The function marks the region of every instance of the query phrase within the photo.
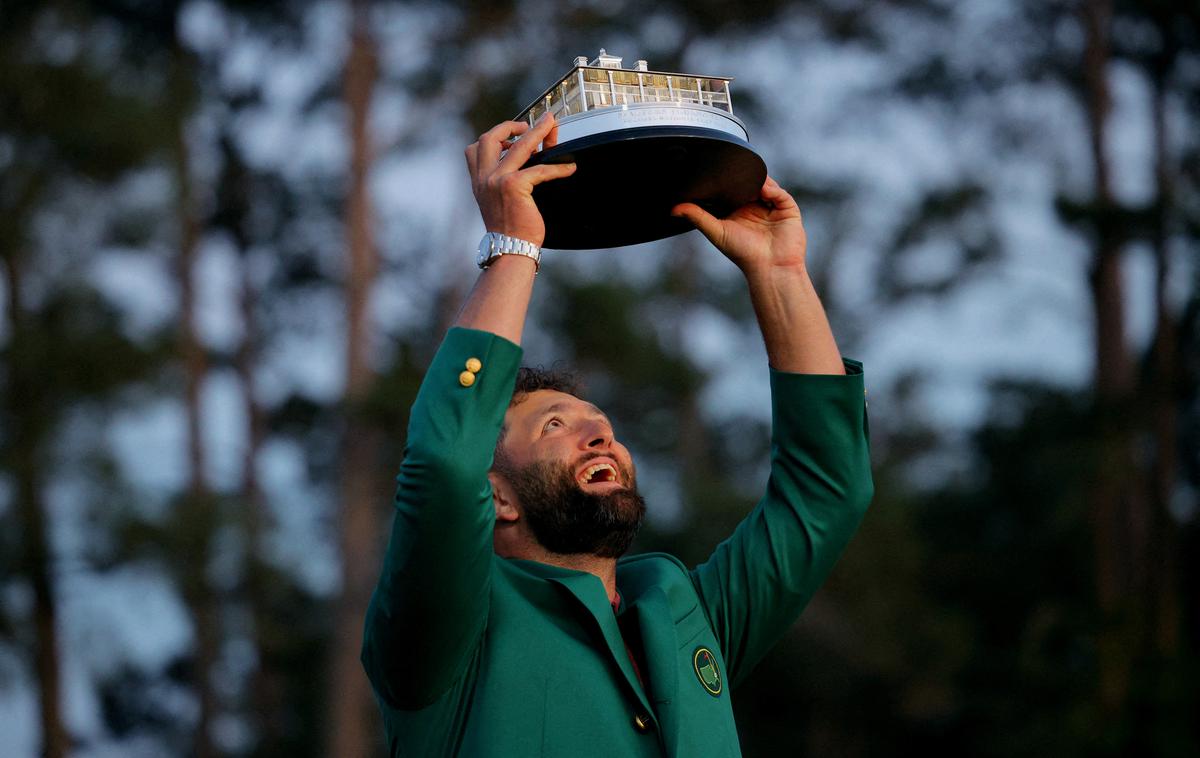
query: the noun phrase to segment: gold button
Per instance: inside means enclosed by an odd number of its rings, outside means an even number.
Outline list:
[[[633,723],[638,732],[645,733],[649,732],[652,726],[652,723],[648,715],[639,712],[634,715]]]
[[[475,383],[475,374],[469,371],[462,371],[459,376],[459,381],[462,386],[469,387]]]
[[[478,358],[472,357],[467,360],[465,366],[467,371],[473,373],[477,373],[481,370],[482,366],[481,362]]]

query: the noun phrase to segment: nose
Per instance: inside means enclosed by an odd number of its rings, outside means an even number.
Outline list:
[[[607,449],[613,441],[613,435],[611,430],[605,425],[594,421],[587,430],[585,437],[586,442],[585,446],[589,449]]]

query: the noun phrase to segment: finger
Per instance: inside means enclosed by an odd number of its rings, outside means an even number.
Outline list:
[[[478,167],[488,170],[499,161],[503,143],[512,141],[512,137],[524,134],[529,131],[530,127],[526,122],[506,121],[494,127],[480,136],[479,141]]]
[[[776,182],[769,177],[760,192],[760,199],[764,202],[769,204],[776,209],[783,209],[798,208],[794,198]]]
[[[518,173],[528,180],[532,186],[557,179],[564,178],[573,174],[576,170],[576,163],[567,163],[565,164],[543,164],[522,170]]]
[[[547,112],[536,122],[508,152],[501,164],[502,171],[517,171],[526,163],[537,147],[556,124],[552,113]]]
[[[762,199],[774,202],[786,198],[790,198],[790,195],[772,178],[768,176],[765,181],[763,186],[760,191],[760,196]]]
[[[514,141],[513,137],[518,137],[528,131],[530,127],[526,122],[507,121],[497,125],[479,137],[479,150],[477,164],[480,169],[489,173],[501,158],[501,151],[507,149]]]
[[[674,207],[671,212],[672,216],[685,218],[714,244],[718,244],[718,240],[723,237],[723,231],[722,222],[699,206],[692,203],[682,203]]]
[[[543,139],[542,142],[543,149],[548,149],[557,145],[558,143],[558,126],[556,122],[553,127]]]

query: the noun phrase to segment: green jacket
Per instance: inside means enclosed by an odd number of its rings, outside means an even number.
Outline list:
[[[367,614],[362,659],[382,708],[389,748],[393,756],[706,756],[740,755],[729,694],[794,621],[831,568],[857,526],[872,495],[861,366],[847,361],[849,376],[808,376],[771,371],[773,414],[771,473],[764,498],[706,562],[690,570],[668,554],[642,554],[621,559],[616,574],[623,605],[615,615],[600,580],[591,574],[494,555],[492,541],[494,514],[487,474],[522,354],[520,347],[487,332],[453,328],[432,363],[411,412],[406,454],[398,479],[395,520],[383,568]],[[625,641],[641,651],[643,688],[630,662]],[[482,364],[469,387],[459,377],[472,356]]]

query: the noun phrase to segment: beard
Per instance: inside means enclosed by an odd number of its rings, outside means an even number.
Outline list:
[[[603,558],[618,558],[627,551],[642,524],[646,510],[644,498],[639,494],[632,473],[624,470],[620,472],[622,480],[629,483],[627,487],[603,494],[586,492],[575,480],[573,471],[566,463],[538,461],[519,469],[504,467],[501,473],[508,479],[516,494],[523,516],[540,545],[551,553],[566,555],[587,554]]]

